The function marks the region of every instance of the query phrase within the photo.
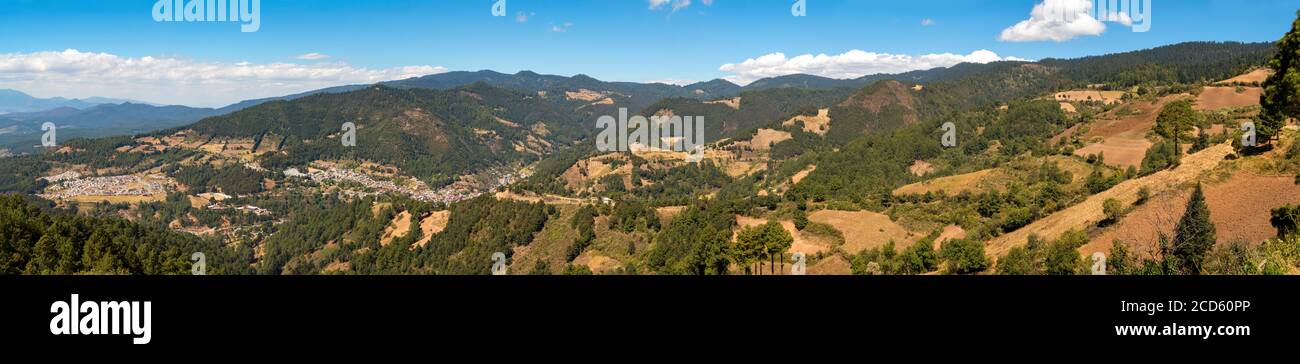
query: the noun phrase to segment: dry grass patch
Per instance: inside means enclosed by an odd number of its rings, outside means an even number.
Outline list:
[[[1182,164],[1175,169],[1162,171],[1142,178],[1125,181],[1109,190],[1093,195],[1083,202],[1052,214],[1015,231],[1003,235],[992,240],[988,246],[988,251],[991,256],[997,257],[1003,255],[1012,247],[1025,245],[1030,234],[1036,234],[1048,239],[1054,239],[1070,229],[1082,230],[1092,226],[1104,219],[1102,205],[1105,200],[1113,198],[1131,206],[1137,199],[1139,190],[1146,187],[1154,196],[1169,190],[1179,189],[1215,168],[1233,151],[1231,145],[1219,144],[1197,153],[1184,157]]]
[[[1275,71],[1265,68],[1260,68],[1238,76],[1225,80],[1221,81],[1215,84],[1225,84],[1229,85],[1238,84],[1261,84],[1266,81],[1268,77],[1272,75]]]
[[[705,102],[705,104],[719,104],[727,106],[737,110],[741,109],[740,108],[741,97],[734,97],[736,98],[710,101]]]
[[[395,217],[385,229],[380,242],[382,247],[389,244],[395,239],[404,237],[410,233],[412,214],[408,211],[404,211]]]
[[[1086,90],[1079,90],[1075,91],[1069,91],[1057,93],[1053,97],[1055,100],[1065,102],[1102,102],[1106,104],[1111,104],[1120,103],[1125,93],[1124,91],[1108,91]]]
[[[577,100],[591,102],[606,98],[606,95],[602,93],[586,89],[581,89],[577,92],[567,91],[565,92],[567,100]]]
[[[1187,97],[1186,95],[1170,95],[1153,102],[1132,104],[1111,111],[1104,115],[1105,120],[1101,120],[1091,123],[1087,134],[1081,137],[1086,141],[1101,139],[1101,142],[1088,145],[1075,151],[1075,155],[1086,157],[1090,155],[1104,155],[1106,164],[1122,168],[1133,166],[1138,167],[1152,143],[1146,139],[1147,133],[1153,129],[1159,112],[1167,103]],[[1133,114],[1115,117],[1121,109],[1130,110]]]
[[[1254,105],[1258,105],[1263,91],[1263,89],[1258,87],[1205,87],[1196,100],[1194,109],[1199,110],[1215,110],[1229,108],[1236,108]]]
[[[1277,234],[1270,222],[1271,210],[1285,205],[1300,203],[1300,186],[1294,185],[1294,176],[1266,176],[1247,171],[1239,171],[1223,182],[1205,186],[1206,199],[1220,245],[1239,241],[1255,245]],[[1119,223],[1095,235],[1087,245],[1081,249],[1086,255],[1095,252],[1107,252],[1115,240],[1123,241],[1133,247],[1135,251],[1149,254],[1157,251],[1159,233],[1171,238],[1177,221],[1181,218],[1191,194],[1191,188],[1183,188],[1154,197],[1145,204],[1136,208]]]
[[[412,245],[412,249],[419,247],[425,247],[431,240],[433,236],[445,230],[449,220],[451,212],[444,209],[444,211],[436,211],[425,217],[420,222],[420,226],[423,236],[416,242]]]
[[[814,133],[824,136],[828,131],[831,120],[829,116],[829,109],[819,109],[817,116],[806,116],[800,115],[783,122],[782,126],[795,126],[799,122],[803,123],[802,129],[806,132]]]
[[[811,165],[791,177],[792,184],[797,184],[799,183],[817,169],[817,165]]]
[[[1060,107],[1063,112],[1069,113],[1073,114],[1078,112],[1077,108],[1071,103],[1067,102],[1060,102]]]
[[[809,217],[810,221],[830,225],[842,232],[845,238],[844,251],[849,254],[857,254],[865,250],[883,246],[890,241],[895,241],[897,246],[905,246],[918,237],[893,221],[886,215],[869,211],[858,211],[854,212],[844,211],[822,210],[812,213]]]
[[[974,193],[992,190],[1001,190],[1005,188],[1006,173],[998,169],[986,169],[970,173],[938,178],[926,181],[906,185],[893,191],[893,195],[922,195],[928,193],[937,193],[942,192],[950,196],[959,194],[963,191],[970,191]]]
[[[934,168],[932,164],[922,160],[916,160],[908,169],[910,173],[916,176],[921,177],[929,174],[934,172]]]
[[[770,150],[775,145],[784,141],[792,139],[792,135],[788,132],[770,129],[759,129],[753,138],[750,143],[751,148],[755,150],[764,151]]]

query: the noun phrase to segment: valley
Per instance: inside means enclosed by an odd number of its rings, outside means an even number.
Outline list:
[[[1241,147],[1239,124],[1264,112],[1260,102],[1274,45],[1205,42],[1075,60],[1007,61],[845,80],[790,76],[758,81],[743,87],[719,80],[685,86],[607,82],[581,75],[566,77],[533,73],[457,72],[259,100],[208,115],[119,136],[73,137],[52,148],[1,158],[3,205],[28,219],[73,220],[87,224],[148,230],[158,241],[209,251],[214,271],[229,274],[490,274],[492,254],[506,254],[509,274],[790,274],[798,254],[810,274],[1046,274],[1087,272],[1084,255],[1124,253],[1118,274],[1157,274],[1168,257],[1160,250],[1197,186],[1203,186],[1220,246],[1276,250],[1292,241],[1275,239],[1276,211],[1300,202],[1294,180],[1300,165],[1294,124],[1280,130],[1266,148]],[[707,138],[703,161],[691,163],[685,153],[639,147],[623,152],[600,151],[594,142],[597,117],[616,114],[621,107],[639,115],[703,116]],[[87,256],[65,264],[28,260],[0,264],[4,273],[176,273],[185,250],[158,248],[149,265]],[[1255,264],[1265,251],[1232,257],[1234,250],[1215,249],[1216,259]],[[1177,78],[1135,77],[1132,70],[1154,65]],[[943,145],[941,124],[956,125],[956,146]],[[64,233],[13,221],[32,236]]]

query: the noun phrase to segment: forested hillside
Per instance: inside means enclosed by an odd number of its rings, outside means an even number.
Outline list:
[[[186,272],[190,252],[205,251],[211,272],[231,274],[490,274],[497,252],[513,274],[785,274],[799,252],[813,274],[1069,274],[1086,272],[1082,252],[1106,251],[1129,274],[1215,272],[1247,265],[1235,251],[1208,247],[1196,253],[1227,261],[1194,268],[1165,258],[1168,242],[1211,241],[1207,235],[1137,239],[1132,215],[1152,221],[1175,209],[1239,211],[1219,192],[1236,183],[1261,186],[1287,204],[1292,176],[1300,173],[1300,145],[1289,130],[1257,148],[1231,144],[1242,136],[1236,125],[1265,111],[1255,99],[1264,89],[1217,84],[1267,64],[1275,49],[1271,44],[1187,43],[1148,50],[1080,59],[957,65],[949,68],[840,80],[798,75],[762,80],[744,88],[718,80],[687,86],[623,83],[531,73],[459,72],[275,100],[166,131],[123,137],[67,140],[42,153],[0,159],[0,191],[15,194],[0,199],[2,274],[169,274]],[[601,151],[595,147],[596,119],[621,108],[635,114],[704,117],[709,151],[694,164],[674,150]],[[1260,244],[1262,226],[1224,228],[1252,244],[1238,251],[1285,256],[1292,224],[1289,209],[1269,210],[1280,239]],[[342,145],[346,122],[356,125],[356,147]],[[1242,210],[1238,214],[1259,224],[1260,211]],[[1203,227],[1209,212],[1186,218]],[[1286,272],[1287,260],[1269,272]],[[1193,182],[1210,185],[1192,193]]]

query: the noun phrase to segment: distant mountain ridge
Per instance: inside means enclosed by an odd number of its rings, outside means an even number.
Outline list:
[[[84,99],[70,99],[61,97],[45,98],[38,98],[17,90],[7,89],[0,89],[0,114],[31,112],[37,112],[67,107],[83,109],[103,104],[134,102],[130,100],[117,99],[98,97],[92,97]]]

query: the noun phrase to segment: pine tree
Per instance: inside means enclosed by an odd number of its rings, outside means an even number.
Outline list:
[[[1200,275],[1202,264],[1206,255],[1214,246],[1216,242],[1216,230],[1214,225],[1210,220],[1210,213],[1205,198],[1202,186],[1198,184],[1187,206],[1186,211],[1176,227],[1175,235],[1172,245],[1172,254],[1177,260],[1177,265],[1182,274],[1191,275]]]
[[[1269,62],[1269,66],[1276,72],[1267,79],[1263,85],[1265,89],[1260,101],[1263,109],[1257,120],[1257,136],[1262,141],[1268,141],[1278,136],[1288,118],[1300,118],[1300,68],[1300,22],[1300,11],[1297,11],[1297,20],[1293,22],[1291,30],[1277,42],[1277,52]]]

